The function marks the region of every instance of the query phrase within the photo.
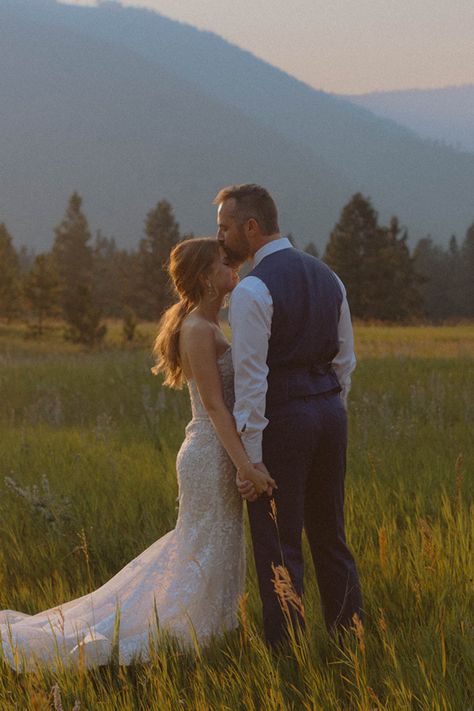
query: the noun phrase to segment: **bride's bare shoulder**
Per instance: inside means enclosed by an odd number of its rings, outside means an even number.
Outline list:
[[[181,361],[184,375],[188,380],[192,377],[197,366],[204,360],[204,362],[212,362],[215,357],[215,340],[214,331],[211,323],[197,314],[189,314],[183,321],[179,338],[179,348]]]
[[[215,338],[214,333],[214,327],[209,321],[198,314],[191,313],[186,316],[181,325],[180,342],[180,346],[182,350],[187,351],[198,346],[202,347],[214,343]]]
[[[208,334],[212,335],[214,330],[211,323],[200,315],[192,312],[185,317],[181,326],[181,335],[187,338],[204,337]]]

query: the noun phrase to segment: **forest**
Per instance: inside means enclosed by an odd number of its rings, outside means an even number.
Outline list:
[[[145,217],[143,236],[133,251],[118,247],[115,240],[98,231],[92,236],[80,193],[74,192],[70,197],[64,215],[55,228],[53,244],[49,251],[36,254],[24,247],[18,248],[5,223],[0,223],[0,317],[8,323],[18,319],[26,323],[32,335],[41,336],[50,319],[63,320],[66,325],[64,335],[66,339],[90,346],[100,343],[106,332],[106,319],[122,319],[124,339],[132,341],[139,321],[156,321],[173,300],[166,269],[170,249],[179,241],[193,235],[182,234],[171,204],[165,199],[158,201]],[[289,235],[294,245],[323,260],[338,274],[345,284],[353,317],[362,321],[404,324],[466,321],[474,317],[474,221],[460,241],[453,234],[445,248],[427,236],[410,248],[408,232],[394,215],[387,226],[380,224],[377,212],[370,199],[357,192],[344,207],[321,256],[314,244],[299,245],[295,236]]]

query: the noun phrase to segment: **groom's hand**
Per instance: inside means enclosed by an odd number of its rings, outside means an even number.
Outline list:
[[[254,467],[262,472],[271,478],[270,472],[269,472],[267,468],[263,462],[259,462],[261,463],[256,463],[255,462]],[[265,493],[269,496],[271,497],[273,495],[273,491],[276,486],[276,482],[272,479],[272,483],[275,486],[269,485]]]
[[[252,502],[256,500],[259,496],[254,484],[248,480],[241,480],[237,474],[236,479],[236,484],[239,492],[243,499]],[[265,474],[271,479],[271,476],[263,462],[258,463],[254,463],[254,467]],[[274,488],[270,484],[265,492],[268,496],[272,496]],[[273,478],[271,483],[274,483]]]

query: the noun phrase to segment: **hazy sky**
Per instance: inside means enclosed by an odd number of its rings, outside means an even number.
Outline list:
[[[317,88],[340,93],[360,93],[368,91],[410,88],[425,88],[474,83],[474,0],[323,0],[187,0],[122,0],[123,5],[149,7],[167,16],[216,33]],[[96,4],[91,0],[67,0],[79,4]]]

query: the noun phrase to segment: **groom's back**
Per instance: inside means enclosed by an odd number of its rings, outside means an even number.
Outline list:
[[[262,280],[271,294],[273,305],[272,323],[267,362],[269,368],[267,402],[326,392],[338,388],[338,381],[330,365],[339,349],[338,334],[338,323],[343,294],[339,283],[333,272],[319,260],[303,252],[291,248],[278,251],[265,257],[250,274]]]

